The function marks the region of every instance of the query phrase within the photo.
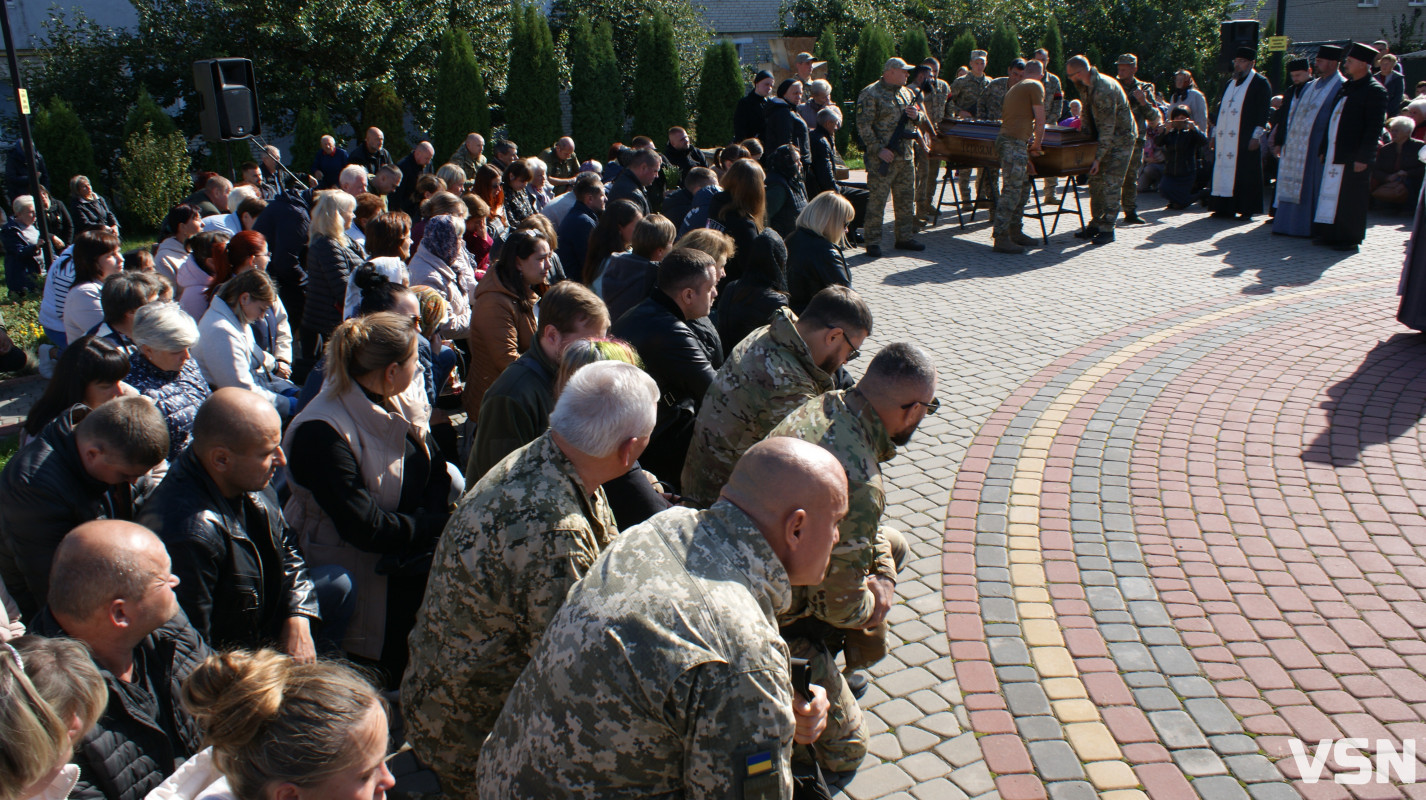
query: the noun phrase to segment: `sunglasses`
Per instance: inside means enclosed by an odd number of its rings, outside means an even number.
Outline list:
[[[849,362],[857,359],[861,354],[861,350],[858,348],[852,348],[849,353],[846,360]],[[834,329],[841,331],[843,334],[844,339],[850,346],[851,340],[845,328],[837,327]]]
[[[900,406],[901,410],[910,410],[918,405],[925,405],[927,415],[935,415],[939,409],[941,405],[939,398],[933,398],[933,400],[928,402],[922,401],[916,401]]]

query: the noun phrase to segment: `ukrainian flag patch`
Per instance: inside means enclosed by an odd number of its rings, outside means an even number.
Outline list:
[[[763,751],[751,755],[746,758],[746,776],[751,777],[763,774],[772,770],[773,766],[773,753],[770,751]]]

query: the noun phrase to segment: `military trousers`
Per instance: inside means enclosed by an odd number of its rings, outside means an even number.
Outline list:
[[[1122,187],[1121,196],[1121,207],[1125,214],[1136,214],[1138,189],[1138,176],[1143,164],[1143,156],[1145,144],[1145,138],[1139,138],[1135,142]]]
[[[918,220],[925,222],[936,210],[937,178],[942,162],[938,159],[932,159],[928,152],[918,147],[915,152],[916,203]]]
[[[809,659],[810,680],[825,689],[830,704],[827,726],[812,748],[818,763],[825,769],[835,772],[847,772],[856,769],[867,754],[869,733],[862,711],[836,662],[837,653],[826,639],[796,636],[787,639],[791,657]],[[845,652],[847,669],[867,668],[885,656],[888,626],[884,621],[877,629],[870,631],[842,631],[844,639],[839,646]],[[909,548],[903,533],[886,526],[880,526],[876,546],[879,556],[889,555],[899,573],[908,556]],[[794,758],[806,749],[796,748]]]
[[[993,235],[997,238],[1008,237],[1020,228],[1024,209],[1031,182],[1029,171],[1030,161],[1027,141],[1018,140],[1002,134],[995,139],[994,150],[1000,165],[999,171],[1003,180],[993,215]]]
[[[915,233],[915,165],[913,160],[899,156],[888,164],[886,174],[882,175],[878,166],[884,163],[873,153],[867,157],[867,173],[869,196],[867,204],[864,239],[867,245],[879,245],[886,203],[889,195],[893,203],[895,218],[895,242],[911,241]]]
[[[1091,204],[1091,225],[1103,231],[1113,231],[1120,212],[1123,186],[1131,159],[1135,139],[1129,138],[1112,144],[1100,159],[1098,174],[1088,176]]]

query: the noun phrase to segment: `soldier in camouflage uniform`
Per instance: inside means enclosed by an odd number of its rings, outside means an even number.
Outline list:
[[[633,365],[610,361],[585,366],[570,379],[551,414],[549,431],[496,464],[465,496],[438,543],[423,605],[410,638],[410,663],[402,684],[401,706],[408,740],[422,760],[438,774],[449,798],[471,798],[476,794],[475,769],[480,747],[515,682],[568,591],[619,532],[601,485],[631,469],[652,430],[659,390],[651,378]],[[580,448],[601,449],[616,441],[612,452],[590,453]]]
[[[995,139],[995,150],[1000,163],[1003,185],[993,218],[994,252],[1021,254],[1026,246],[1038,244],[1037,240],[1025,235],[1022,230],[1023,211],[1031,186],[1032,165],[1031,157],[1041,155],[1045,121],[1044,97],[1046,89],[1039,79],[1043,74],[1043,68],[1039,61],[1031,60],[1021,72],[1023,78],[1017,82],[1007,95],[1000,134]]]
[[[826,450],[786,438],[758,443],[740,460],[720,501],[704,512],[675,506],[623,532],[572,591],[550,625],[535,656],[514,687],[479,759],[479,796],[488,800],[519,798],[791,798],[791,746],[813,742],[826,723],[827,699],[821,687],[811,686],[812,702],[794,696],[787,648],[779,636],[776,614],[786,609],[795,586],[815,584],[825,572],[839,519],[848,509],[845,472]]]
[[[1041,48],[1035,51],[1033,58],[1043,65],[1043,81],[1045,88],[1046,121],[1048,125],[1058,125],[1062,115],[1065,98],[1060,78],[1049,70],[1049,54],[1046,49]],[[1045,203],[1055,203],[1058,185],[1058,178],[1044,178],[1045,196]]]
[[[1016,59],[1009,67],[1007,76],[991,80],[980,100],[978,120],[1001,121],[1003,116],[1003,107],[1005,95],[1023,78],[1025,64],[1022,59]],[[1001,177],[997,167],[987,167],[982,170],[977,185],[977,207],[985,205],[993,209],[999,202]]]
[[[955,79],[951,85],[951,93],[944,117],[968,120],[978,119],[978,107],[982,96],[991,81],[985,73],[987,54],[985,50],[972,50],[969,66],[970,72]],[[971,169],[959,169],[957,173],[960,200],[964,203],[971,202],[970,183]]]
[[[871,328],[871,314],[864,301],[849,288],[834,285],[823,290],[812,298],[800,319],[785,307],[776,312],[770,325],[753,332],[736,346],[717,374],[698,413],[682,479],[683,501],[701,509],[714,503],[738,459],[748,448],[765,437],[788,413],[814,397],[834,389],[836,371],[859,351]]]
[[[1147,222],[1137,215],[1137,177],[1142,164],[1150,113],[1158,108],[1160,102],[1152,84],[1136,78],[1137,58],[1133,53],[1121,54],[1117,61],[1118,80],[1128,100],[1135,125],[1135,144],[1121,192],[1121,204],[1126,224],[1143,224]]]
[[[912,91],[905,86],[910,65],[894,56],[886,62],[881,80],[864,88],[858,96],[856,120],[859,134],[864,145],[869,194],[864,227],[867,256],[881,256],[880,239],[886,201],[889,193],[893,199],[895,218],[894,248],[922,252],[926,246],[915,240],[915,172],[912,143],[920,113],[914,104]],[[904,118],[904,138],[894,143],[891,138]]]
[[[896,576],[906,557],[908,547],[902,533],[881,524],[885,506],[885,490],[879,464],[893,458],[896,446],[906,445],[922,419],[939,405],[934,398],[937,373],[927,353],[911,343],[893,343],[877,354],[854,389],[828,393],[797,408],[773,430],[772,436],[791,436],[818,444],[832,452],[848,473],[849,511],[839,527],[841,537],[825,579],[817,586],[794,591],[791,609],[778,617],[793,656],[810,659],[813,679],[825,688],[832,705],[827,728],[814,746],[817,762],[837,773],[855,769],[866,754],[869,733],[854,694],[836,665],[836,652],[845,651],[847,670],[866,669],[886,655],[886,615],[894,598]]]
[[[482,150],[485,144],[484,137],[477,133],[470,133],[460,148],[448,159],[446,163],[454,163],[462,167],[466,174],[468,180],[473,180],[477,171],[488,162]],[[472,148],[476,149],[476,153],[472,154]]]
[[[916,146],[917,222],[923,225],[940,214],[935,207],[936,181],[941,162],[930,158],[929,149],[918,141]],[[940,63],[934,58],[927,58],[919,68],[928,72],[921,80],[923,101],[927,121],[937,133],[940,122],[945,115],[950,94],[950,85],[939,78]]]
[[[1114,227],[1119,214],[1122,188],[1135,145],[1136,128],[1126,95],[1118,82],[1099,73],[1084,56],[1075,56],[1067,62],[1067,77],[1080,87],[1084,98],[1081,130],[1097,139],[1096,157],[1091,167],[1089,180],[1092,216],[1090,223],[1081,231],[1075,234],[1076,238],[1091,239],[1094,244],[1100,245],[1115,241]]]

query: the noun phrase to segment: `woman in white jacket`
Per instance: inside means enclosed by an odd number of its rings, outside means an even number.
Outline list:
[[[269,400],[284,418],[290,417],[296,405],[297,389],[293,383],[275,374],[276,358],[258,346],[250,326],[264,315],[277,299],[276,285],[266,271],[250,270],[228,281],[221,287],[199,325],[200,337],[193,354],[208,383],[215,389],[233,386],[254,391]]]

